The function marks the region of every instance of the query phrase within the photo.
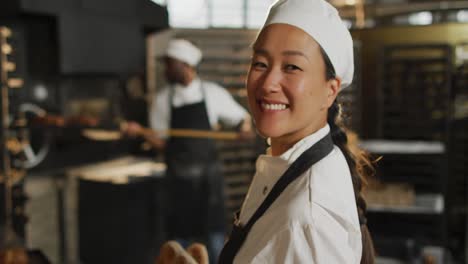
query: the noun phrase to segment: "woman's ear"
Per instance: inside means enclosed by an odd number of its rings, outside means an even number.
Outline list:
[[[327,81],[327,88],[328,92],[327,99],[327,107],[329,107],[332,105],[336,98],[340,90],[341,84],[341,79],[338,77],[333,78],[335,79],[331,79]]]

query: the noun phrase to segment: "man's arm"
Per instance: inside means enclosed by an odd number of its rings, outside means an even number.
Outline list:
[[[255,136],[255,134],[252,128],[252,122],[250,114],[246,113],[244,118],[241,123],[239,127],[239,138],[242,139],[253,139]]]
[[[227,90],[218,85],[214,84],[210,84],[209,89],[210,87],[210,91],[207,95],[209,100],[209,110],[214,111],[219,121],[221,121],[229,126],[233,127],[237,127],[240,134],[240,138],[246,139],[250,139],[254,137],[254,132],[252,128],[252,120],[250,114],[245,110],[243,106],[239,104]]]

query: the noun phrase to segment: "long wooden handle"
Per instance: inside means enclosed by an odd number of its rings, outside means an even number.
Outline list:
[[[235,140],[239,138],[238,133],[234,132],[222,132],[203,130],[179,129],[172,129],[164,131],[156,131],[148,128],[144,128],[144,133],[148,134],[167,135],[170,137],[178,137],[201,138],[206,138],[220,140]],[[81,132],[84,136],[90,139],[100,141],[107,141],[118,140],[122,138],[122,132],[115,130],[89,129],[85,129]]]
[[[164,131],[156,131],[148,128],[144,128],[144,133],[155,133],[159,135],[167,135],[170,137],[179,137],[200,138],[204,138],[222,140],[234,140],[239,138],[239,134],[235,132],[225,132],[205,130],[183,129],[171,129]]]
[[[222,140],[235,140],[239,138],[239,134],[236,132],[225,132],[206,130],[184,129],[170,129],[163,131],[159,131],[151,129],[152,128],[142,127],[143,131],[142,132],[143,134],[150,135],[155,134],[160,136],[162,135],[166,135],[170,137],[179,137],[200,138],[204,138]],[[125,131],[128,124],[127,122],[122,122],[120,125],[121,131]]]
[[[183,137],[202,138],[206,138],[222,140],[234,140],[239,138],[239,137],[238,133],[234,132],[230,132],[208,131],[200,130],[180,129],[171,129],[167,131],[169,136],[174,137]]]

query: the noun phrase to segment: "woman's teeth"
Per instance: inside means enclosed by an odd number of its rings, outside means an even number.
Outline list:
[[[287,105],[283,104],[271,104],[261,103],[262,108],[268,110],[283,110],[287,108]]]

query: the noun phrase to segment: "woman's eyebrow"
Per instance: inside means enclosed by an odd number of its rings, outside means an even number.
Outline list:
[[[286,50],[282,52],[283,57],[284,56],[301,56],[303,57],[310,62],[309,58],[302,52],[301,51],[293,50]],[[265,49],[254,49],[254,54],[259,55],[269,56],[269,52]]]
[[[282,52],[282,54],[285,56],[301,56],[305,58],[306,60],[310,61],[309,59],[303,52],[295,50],[287,50]]]
[[[267,50],[263,49],[256,49],[254,48],[253,50],[254,54],[262,55],[266,55],[268,54]]]

